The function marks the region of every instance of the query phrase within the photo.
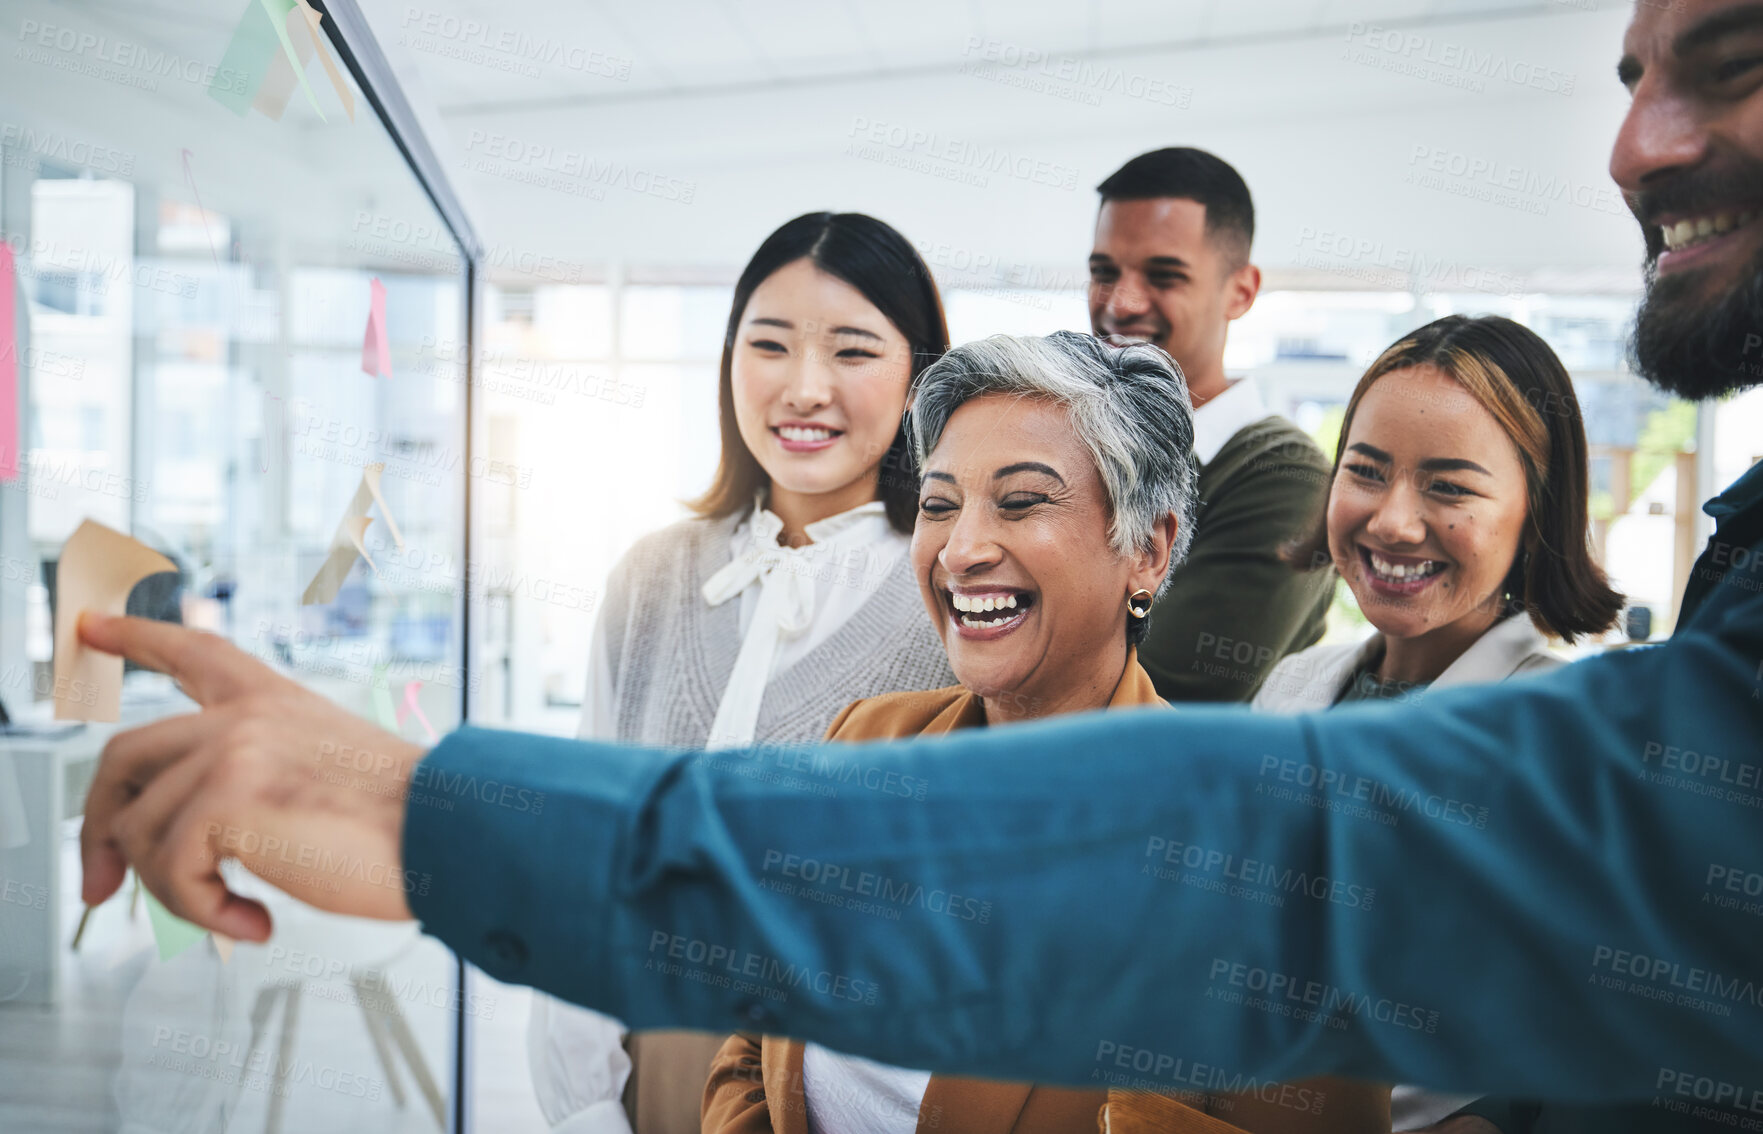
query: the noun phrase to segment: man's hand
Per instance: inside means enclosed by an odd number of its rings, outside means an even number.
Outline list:
[[[151,620],[86,614],[78,627],[85,644],[171,675],[203,711],[168,718],[118,734],[107,744],[87,800],[81,839],[84,901],[96,905],[118,889],[128,864],[171,912],[205,928],[242,940],[264,941],[272,928],[264,905],[228,892],[219,863],[232,857],[283,891],[327,912],[394,920],[411,918],[401,854],[405,794],[412,770],[425,751],[374,726],[277,673],[218,636]]]

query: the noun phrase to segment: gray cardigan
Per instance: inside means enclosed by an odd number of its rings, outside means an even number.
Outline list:
[[[1268,676],[1252,703],[1255,710],[1278,713],[1295,713],[1327,709],[1333,705],[1360,664],[1381,647],[1381,635],[1375,633],[1360,643],[1317,645],[1281,660]],[[1485,632],[1432,683],[1433,688],[1502,681],[1522,674],[1544,671],[1565,663],[1564,659],[1549,650],[1545,639],[1528,617],[1521,614],[1508,617]]]
[[[738,601],[710,607],[701,596],[706,579],[729,561],[731,541],[739,516],[685,520],[642,538],[619,562],[608,580],[603,606],[617,707],[617,739],[628,743],[695,748],[704,747],[742,643]],[[761,704],[754,741],[788,743],[820,740],[836,714],[852,701],[891,692],[933,689],[955,683],[940,641],[933,631],[907,559],[902,557],[844,624],[801,659],[772,678]]]

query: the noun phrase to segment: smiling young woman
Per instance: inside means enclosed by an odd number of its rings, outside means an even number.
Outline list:
[[[947,685],[951,673],[920,606],[907,555],[918,490],[900,423],[909,393],[920,372],[947,350],[946,320],[930,273],[910,243],[892,227],[862,214],[814,213],[787,222],[764,241],[736,282],[719,373],[721,457],[711,488],[690,506],[699,515],[641,539],[612,572],[593,635],[581,735],[678,749],[818,740],[841,707],[855,698]],[[550,1121],[618,1130],[626,1120],[619,1101],[636,1062],[634,1110],[645,1131],[697,1130],[698,1097],[718,1041],[671,1034],[634,1036],[627,1059],[618,1021],[538,996],[529,1028],[529,1054],[540,1104]]]
[[[1288,551],[1294,566],[1314,571],[1331,565],[1347,583],[1376,632],[1363,643],[1316,646],[1282,660],[1252,702],[1262,712],[1302,712],[1365,700],[1415,701],[1431,687],[1508,680],[1563,664],[1546,646],[1545,634],[1570,642],[1612,627],[1624,603],[1591,555],[1588,519],[1588,472],[1584,428],[1569,376],[1554,352],[1535,333],[1505,318],[1450,316],[1421,328],[1387,349],[1360,380],[1348,403],[1327,507],[1310,536]],[[1394,1131],[1418,1129],[1471,1100],[1396,1086],[1391,1103]]]
[[[1336,568],[1377,632],[1360,650],[1360,674],[1411,691],[1437,680],[1491,630],[1521,614],[1510,634],[1528,626],[1539,649],[1544,633],[1568,641],[1612,627],[1623,603],[1592,556],[1588,516],[1588,472],[1584,428],[1570,378],[1554,352],[1533,331],[1502,317],[1449,316],[1419,329],[1386,350],[1361,379],[1348,402],[1326,511],[1309,537],[1288,552],[1300,569]],[[1267,681],[1276,689],[1315,669],[1323,646],[1288,659]],[[1349,700],[1370,687],[1347,682],[1333,692]]]

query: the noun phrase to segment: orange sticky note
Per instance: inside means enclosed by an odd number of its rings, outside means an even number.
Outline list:
[[[289,11],[286,17],[290,33],[289,37],[293,54],[276,53],[268,63],[261,84],[251,105],[271,119],[279,121],[300,78],[296,67],[303,71],[314,50],[307,25],[297,12]]]
[[[112,722],[119,720],[123,659],[86,647],[78,638],[77,625],[80,612],[89,610],[112,615],[123,615],[130,590],[148,575],[178,570],[167,558],[126,535],[87,518],[63,545],[57,567],[54,657],[54,719]]]
[[[337,96],[344,106],[349,119],[353,123],[355,108],[353,94],[325,47],[325,38],[320,26],[323,15],[316,11],[307,0],[296,0],[300,13],[306,19],[308,34]],[[293,20],[296,14],[290,13],[289,19]]]

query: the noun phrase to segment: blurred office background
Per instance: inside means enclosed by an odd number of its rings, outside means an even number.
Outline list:
[[[1238,166],[1256,196],[1262,297],[1232,332],[1227,367],[1259,378],[1273,406],[1332,447],[1344,401],[1364,365],[1401,333],[1445,313],[1503,313],[1538,330],[1569,365],[1591,434],[1596,535],[1608,569],[1640,608],[1634,631],[1661,637],[1708,526],[1698,504],[1763,454],[1763,393],[1700,406],[1663,399],[1627,372],[1623,344],[1640,286],[1641,240],[1605,169],[1626,98],[1613,73],[1630,5],[1604,0],[1136,0],[1060,4],[989,0],[682,0],[638,6],[579,0],[315,0],[354,115],[314,59],[278,116],[223,105],[229,44],[259,0],[0,0],[0,230],[15,259],[20,474],[0,487],[0,697],[17,717],[44,712],[55,564],[62,541],[87,516],[134,534],[178,563],[177,609],[370,716],[383,686],[412,740],[461,721],[573,733],[589,636],[604,575],[635,537],[680,517],[716,462],[716,369],[733,280],[760,240],[785,219],[817,208],[871,212],[911,237],[941,281],[954,339],[1089,327],[1084,289],[1097,182],[1134,154],[1168,144],[1200,145]],[[523,1047],[525,995],[460,969],[440,944],[288,913],[288,940],[222,961],[208,942],[161,963],[141,912],[123,895],[95,912],[77,953],[68,948],[80,910],[68,839],[101,729],[15,759],[29,800],[31,884],[10,859],[0,941],[42,963],[0,964],[0,1129],[540,1129]],[[366,539],[379,570],[356,566],[333,604],[298,605],[364,465],[379,461],[403,548],[376,521]],[[372,280],[384,283],[392,376],[361,372]],[[124,721],[172,712],[177,695],[145,673],[129,678]],[[280,1045],[286,1077],[238,1057]],[[1330,633],[1358,632],[1344,599]]]

